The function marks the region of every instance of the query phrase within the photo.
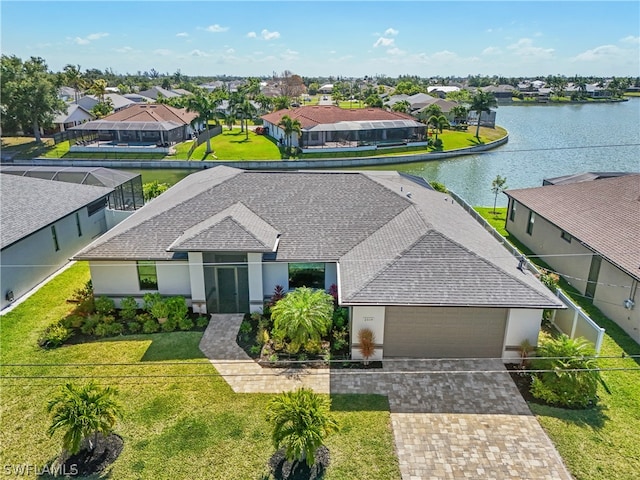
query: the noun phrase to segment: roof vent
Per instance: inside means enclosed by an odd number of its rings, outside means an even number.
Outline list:
[[[406,194],[407,198],[411,198],[412,197],[412,193],[410,192],[409,192]]]
[[[632,310],[635,304],[635,302],[630,298],[626,299],[625,299],[623,303],[625,309]]]

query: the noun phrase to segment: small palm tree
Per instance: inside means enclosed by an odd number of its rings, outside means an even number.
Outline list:
[[[63,448],[72,454],[77,453],[80,449],[83,440],[93,435],[93,442],[89,439],[89,449],[95,449],[99,432],[105,436],[112,432],[118,418],[122,418],[122,409],[116,400],[117,390],[111,387],[101,388],[92,381],[85,386],[76,386],[70,383],[62,387],[60,392],[48,404],[47,411],[53,414],[52,423],[48,430],[50,437],[58,430],[66,430],[63,439]]]
[[[449,126],[449,123],[446,117],[442,115],[437,116],[433,115],[428,120],[427,124],[431,126],[435,132],[435,139],[438,140],[438,133],[442,133],[443,129]]]
[[[477,127],[475,136],[479,139],[479,130],[481,122],[481,114],[484,112],[490,113],[492,107],[497,107],[497,101],[495,97],[492,93],[488,92],[478,89],[471,99],[471,103],[470,110],[477,113]]]
[[[199,91],[197,93],[189,97],[186,102],[187,106],[187,111],[191,112],[195,112],[199,115],[193,120],[192,124],[204,123],[205,129],[209,128],[208,122],[211,119],[217,118],[218,112],[218,108],[222,101],[220,98],[212,94]],[[210,135],[207,138],[207,154],[211,152]]]
[[[284,115],[278,124],[283,130],[287,139],[287,145],[290,149],[292,142],[292,136],[295,132],[298,136],[301,134],[302,128],[301,122],[297,119],[293,119],[287,115]]]
[[[497,198],[498,194],[502,192],[508,188],[506,184],[506,177],[498,175],[492,182],[491,190],[494,195],[494,204],[493,213],[496,214],[496,208]]]
[[[322,336],[328,333],[332,325],[332,317],[334,308],[333,297],[322,290],[317,290],[305,287],[300,287],[289,293],[275,304],[271,311],[271,317],[274,323],[274,336],[282,338],[290,338],[292,353],[298,352],[300,346],[310,341],[320,342]]]
[[[329,398],[316,394],[311,389],[301,388],[293,392],[285,392],[272,399],[267,406],[266,421],[273,424],[272,440],[276,449],[284,447],[285,456],[287,460],[305,462],[310,468],[315,462],[315,454],[322,445],[325,437],[338,430],[338,423],[329,415],[331,402]]]

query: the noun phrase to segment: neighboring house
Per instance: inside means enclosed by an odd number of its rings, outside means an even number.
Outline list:
[[[572,178],[564,177],[545,181],[552,184],[542,187],[505,191],[510,200],[506,229],[568,281],[582,294],[593,299],[593,304],[619,325],[636,341],[640,343],[640,295],[637,290],[640,276],[640,174],[631,174],[613,177],[608,174],[583,174]]]
[[[597,99],[600,98],[607,98],[611,97],[611,92],[607,89],[596,84],[586,84],[586,93],[589,97]]]
[[[282,128],[278,124],[286,114],[292,119],[300,121],[302,133],[299,138],[294,134],[291,139],[292,146],[301,148],[303,152],[322,148],[326,151],[370,150],[387,146],[409,145],[426,145],[426,125],[416,121],[411,115],[377,108],[353,109],[344,109],[332,105],[306,106],[291,110],[285,109],[261,116],[270,136],[286,144],[288,140]]]
[[[154,86],[150,89],[137,92],[139,96],[140,95],[148,98],[154,101],[158,100],[158,94],[165,98],[173,98],[183,96],[182,94],[174,91],[165,89],[159,86]]]
[[[196,311],[203,313],[259,312],[278,284],[286,290],[304,286],[326,290],[336,284],[339,304],[349,309],[351,336],[354,342],[361,327],[374,330],[378,344],[377,357],[517,357],[517,346],[525,339],[536,344],[544,308],[562,308],[560,301],[529,272],[518,270],[518,259],[510,255],[504,247],[447,195],[435,191],[421,178],[395,172],[290,172],[256,172],[220,166],[190,175],[77,254],[76,259],[89,261],[95,295],[106,295],[117,301],[131,295],[141,302],[145,292],[185,296]],[[354,358],[359,350],[352,345]]]
[[[492,109],[489,113],[485,111],[481,112],[480,121],[480,125],[486,127],[495,128],[496,120],[496,111]],[[473,111],[469,111],[468,118],[468,125],[477,125],[478,121],[478,116],[477,112],[472,110]]]
[[[321,94],[331,94],[333,90],[334,85],[332,84],[323,84],[323,85],[319,87],[318,92]]]
[[[459,91],[462,89],[458,86],[450,86],[452,85],[443,86],[437,85],[439,86],[431,86],[427,87],[427,93],[433,96],[436,96],[440,98],[445,98],[448,93],[453,92]]]
[[[127,93],[129,94],[125,94],[122,96],[136,103],[151,103],[154,101],[148,97],[146,97],[137,93]]]
[[[77,104],[68,104],[66,111],[56,115],[53,121],[54,127],[54,131],[58,132],[62,132],[70,128],[95,119],[95,116],[88,110]]]
[[[59,98],[66,102],[71,102],[75,100],[79,92],[74,89],[74,88],[66,86],[63,86],[58,89],[58,98]]]
[[[204,127],[202,123],[198,125],[192,124],[199,114],[163,104],[135,104],[125,109],[107,116],[99,120],[94,120],[72,128],[69,130],[85,134],[92,139],[90,143],[83,145],[73,145],[69,150],[87,152],[102,151],[106,148],[138,148],[154,147],[168,149],[169,145],[182,142],[191,139],[195,132]]]
[[[136,102],[122,95],[115,93],[107,93],[104,100],[109,99],[113,108],[114,112],[117,112],[135,104]],[[86,110],[89,111],[93,109],[100,101],[99,97],[95,95],[86,95],[79,99],[77,103]]]
[[[112,188],[84,185],[4,174],[0,174],[0,275],[1,293],[0,304],[3,309],[19,298],[67,263],[70,257],[108,229],[105,213],[108,195],[113,192]]]
[[[489,85],[491,86],[482,87],[481,90],[485,92],[492,93],[498,102],[511,102],[514,93],[517,89],[510,85],[497,85],[499,86]]]

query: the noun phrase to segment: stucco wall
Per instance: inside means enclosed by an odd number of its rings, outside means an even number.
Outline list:
[[[589,272],[593,252],[582,245],[577,239],[573,238],[568,242],[561,237],[562,230],[539,215],[535,215],[534,225],[531,236],[526,232],[530,210],[517,202],[514,222],[508,219],[506,229],[537,255],[554,255],[543,258],[554,270],[563,274],[566,280],[582,293],[584,293]]]
[[[507,320],[503,354],[503,360],[520,358],[519,352],[512,349],[519,346],[522,341],[527,340],[534,346],[537,345],[543,310],[519,309],[510,309],[508,313]]]
[[[352,307],[351,312],[351,349],[352,359],[359,360],[363,358],[357,346],[359,329],[368,328],[372,330],[375,336],[376,344],[383,345],[384,341],[385,306],[362,306],[360,307]],[[376,348],[374,355],[368,360],[382,360],[383,356],[383,347]]]
[[[78,211],[82,235],[78,235],[75,212],[54,222],[59,248],[56,252],[50,225],[4,249],[0,253],[1,308],[10,304],[5,298],[7,290],[12,290],[16,300],[67,263],[74,254],[92,241],[106,230],[105,214],[103,209],[88,217],[87,208]]]
[[[270,297],[273,293],[274,289],[277,285],[281,285],[286,291],[289,289],[289,282],[288,263],[284,262],[267,262],[262,264],[262,283],[263,293],[265,297]],[[337,284],[337,263],[325,263],[325,290],[328,290],[332,284]]]

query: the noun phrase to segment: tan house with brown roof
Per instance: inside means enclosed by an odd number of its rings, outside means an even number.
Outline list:
[[[370,108],[349,110],[330,105],[306,106],[293,109],[284,109],[261,116],[270,136],[284,143],[288,143],[284,130],[278,125],[285,115],[300,122],[302,132],[300,136],[293,135],[290,141],[290,146],[302,148],[303,153],[323,149],[323,151],[372,150],[385,147],[408,145],[427,145],[426,125],[416,121],[412,116],[404,113],[387,111],[379,108]]]
[[[640,279],[640,174],[629,174],[611,178],[594,176],[591,180],[506,191],[509,201],[506,229],[548,264],[584,295],[593,299],[593,304],[621,327],[636,341],[640,343],[640,295],[637,290]]]

